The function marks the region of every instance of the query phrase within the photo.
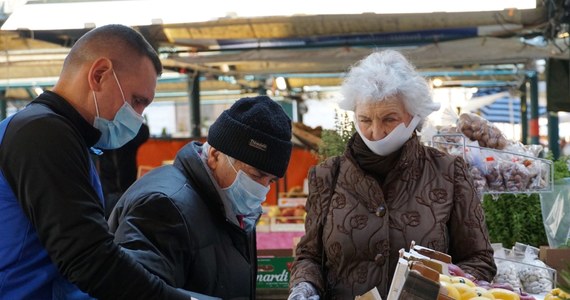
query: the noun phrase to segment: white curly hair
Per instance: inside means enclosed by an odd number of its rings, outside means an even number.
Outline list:
[[[419,115],[422,120],[417,128],[421,129],[422,124],[426,117],[435,111],[439,110],[440,104],[433,101],[431,90],[426,79],[419,74],[411,63],[400,53],[394,50],[384,50],[374,52],[351,67],[341,86],[341,93],[344,97],[339,103],[340,108],[346,110],[355,111],[357,105],[364,103],[371,103],[393,98],[395,96],[400,96],[408,113],[412,115]]]

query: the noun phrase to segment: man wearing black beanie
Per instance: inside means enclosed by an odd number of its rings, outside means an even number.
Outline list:
[[[198,293],[223,299],[255,299],[257,265],[255,225],[262,213],[261,204],[265,199],[271,183],[284,176],[292,152],[291,133],[291,121],[279,104],[265,95],[249,98],[242,98],[222,113],[210,128],[206,143],[192,142],[186,145],[178,152],[173,165],[159,167],[146,174],[131,186],[118,202],[109,219],[110,228],[115,235],[115,241],[149,270],[173,286]]]

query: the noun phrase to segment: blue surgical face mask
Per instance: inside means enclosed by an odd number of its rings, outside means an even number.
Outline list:
[[[252,214],[261,212],[261,203],[263,203],[269,190],[269,187],[264,186],[250,178],[246,173],[241,170],[237,171],[230,161],[230,158],[226,156],[228,162],[232,168],[237,174],[236,178],[230,186],[222,189],[231,200],[234,207],[234,212],[238,215],[242,215],[246,216]]]
[[[99,117],[99,113],[97,100],[94,90],[93,93],[97,116],[95,118],[93,126],[101,131],[101,136],[97,143],[93,146],[97,148],[108,149],[115,149],[119,148],[134,138],[137,134],[144,120],[142,116],[137,113],[126,101],[122,88],[114,71],[113,74],[122,96],[124,102],[122,106],[118,111],[112,121],[107,120]]]

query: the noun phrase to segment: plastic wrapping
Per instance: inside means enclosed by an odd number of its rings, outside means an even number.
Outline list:
[[[503,150],[481,147],[477,142],[468,140],[463,134],[441,133],[433,136],[432,142],[433,146],[452,155],[462,156],[467,163],[474,181],[475,186],[480,193],[489,193],[493,194],[504,193],[521,193],[552,192],[552,183],[553,169],[552,161],[536,157],[542,150],[542,146],[526,146],[516,142],[511,143]]]
[[[480,194],[521,193],[551,192],[553,187],[553,165],[551,160],[538,158],[543,149],[542,145],[525,145],[516,141],[507,140],[499,128],[492,123],[474,113],[465,113],[458,116],[454,112],[448,111],[445,118],[450,124],[436,129],[427,124],[422,131],[423,136],[424,130],[431,139],[431,145],[436,148],[451,155],[462,156],[466,161],[476,189]]]
[[[497,260],[496,263],[497,268],[497,272],[495,277],[492,283],[501,284],[507,284],[514,289],[520,288],[520,280],[518,276],[518,272],[515,263],[509,261],[501,260]]]
[[[550,291],[553,287],[555,277],[553,274],[553,270],[547,267],[545,263],[538,259],[539,249],[531,246],[526,246],[522,263],[518,265],[518,276],[521,282],[522,287],[525,292],[536,294],[544,293]]]
[[[486,160],[485,167],[485,178],[487,182],[487,186],[492,190],[497,191],[504,191],[505,189],[503,178],[503,175],[499,167],[499,162],[495,160],[495,156],[487,156],[485,162]]]
[[[496,149],[504,149],[509,143],[501,131],[495,125],[483,118],[473,113],[465,113],[460,115],[457,124],[459,131],[471,140],[478,141],[480,146]]]
[[[484,193],[487,182],[484,172],[480,170],[480,168],[476,166],[470,164],[469,171],[471,174],[475,188],[479,194],[480,194]]]
[[[542,194],[540,196],[542,215],[545,229],[550,248],[557,248],[563,245],[570,245],[570,177],[555,181],[552,193]]]
[[[518,161],[513,161],[503,160],[500,165],[499,168],[504,180],[504,185],[507,191],[514,192],[523,191],[527,190],[527,188],[530,177],[529,171],[525,165]]]
[[[493,284],[506,284],[515,289],[520,288],[520,281],[515,261],[510,261],[514,259],[511,255],[511,251],[506,249],[502,248],[502,245],[498,246],[499,245],[494,244],[494,256],[497,268],[497,272],[493,280]]]
[[[520,288],[524,292],[532,294],[541,294],[549,291],[553,288],[556,277],[556,271],[548,266],[538,258],[539,249],[517,242],[512,250],[505,249],[494,244],[495,255],[494,256],[497,267],[497,273],[493,281],[494,284],[507,284],[516,290]]]

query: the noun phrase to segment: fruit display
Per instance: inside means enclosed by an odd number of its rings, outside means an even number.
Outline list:
[[[536,290],[536,292],[523,289],[529,283],[521,282],[520,277],[528,276],[527,280],[534,282],[533,286],[541,285],[537,270],[546,269],[527,263],[520,267],[513,264],[507,264],[503,261],[497,261],[498,266],[509,267],[502,270],[510,273],[499,274],[492,282],[479,280],[456,265],[452,263],[452,257],[445,253],[417,245],[412,241],[409,252],[400,248],[400,255],[386,300],[395,300],[410,299],[409,295],[421,295],[421,299],[458,300],[481,300],[485,299],[508,300],[552,300],[565,299],[570,300],[567,294],[561,289]],[[531,253],[532,247],[526,245],[525,253]],[[549,291],[549,298],[542,298]],[[432,294],[434,284],[436,296]],[[512,284],[519,284],[514,288]]]
[[[306,212],[304,205],[297,205],[288,207],[272,206],[263,206],[263,213],[257,225],[257,230],[261,232],[286,231],[303,231]]]
[[[301,205],[298,205],[294,207],[286,207],[270,206],[267,215],[271,218],[275,218],[278,223],[291,223],[300,224],[304,223],[304,218],[306,214],[305,206]]]
[[[460,276],[450,276],[442,274],[441,273],[440,278],[441,293],[453,299],[460,300],[473,300],[490,299],[513,300],[532,300],[537,298],[524,292],[518,292],[509,285],[505,284],[481,282],[474,281],[468,278]]]
[[[544,300],[570,300],[570,293],[566,292],[559,288],[555,288],[545,295]]]

